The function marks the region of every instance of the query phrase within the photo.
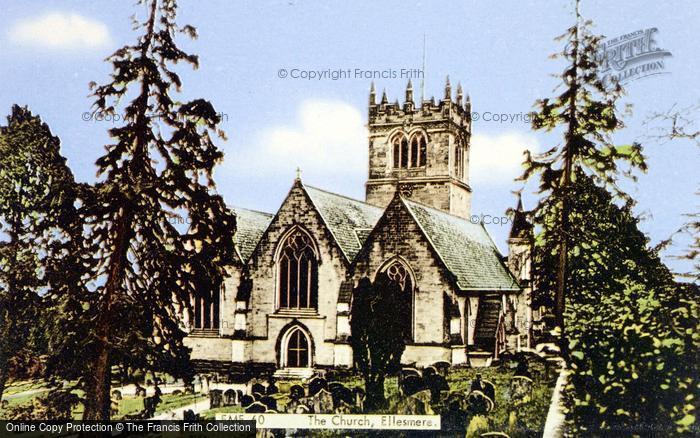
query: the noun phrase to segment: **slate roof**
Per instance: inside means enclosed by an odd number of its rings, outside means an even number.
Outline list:
[[[236,248],[242,261],[246,263],[255,249],[263,234],[271,222],[274,216],[272,214],[236,207],[230,207],[236,215],[237,221],[236,233],[234,237]]]
[[[497,248],[482,224],[474,224],[469,221],[406,199],[401,200],[414,218],[446,267],[455,277],[459,288],[463,290],[520,290],[518,284],[503,263]]]
[[[354,199],[309,186],[304,185],[305,190],[329,230],[342,250],[348,261],[352,261],[360,250],[369,233],[367,230],[371,230],[383,214],[383,209],[368,204]]]

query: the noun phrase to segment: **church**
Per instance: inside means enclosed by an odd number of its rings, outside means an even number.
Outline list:
[[[531,338],[527,322],[531,320],[529,279],[532,230],[518,204],[508,242],[509,256],[502,256],[483,224],[470,221],[472,189],[469,184],[469,161],[471,130],[471,104],[459,85],[454,96],[448,78],[442,100],[426,99],[415,105],[410,80],[402,104],[389,102],[384,92],[378,103],[374,87],[370,90],[368,116],[369,166],[365,200],[357,200],[305,184],[298,175],[278,211],[273,214],[231,206],[237,217],[236,256],[222,289],[193,298],[194,321],[190,321],[186,343],[192,350],[192,358],[199,367],[226,373],[275,372],[278,376],[309,377],[315,369],[353,366],[352,348],[349,342],[352,295],[360,280],[384,276],[399,283],[409,311],[404,317],[409,335],[401,362],[419,368],[443,360],[455,365],[489,366],[504,352],[530,347]]]

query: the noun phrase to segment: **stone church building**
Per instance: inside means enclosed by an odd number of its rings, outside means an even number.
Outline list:
[[[489,365],[499,354],[530,346],[530,337],[526,322],[530,320],[528,279],[531,230],[518,207],[509,239],[509,259],[503,258],[483,225],[470,220],[469,158],[471,130],[471,103],[458,86],[454,101],[448,79],[443,100],[429,99],[415,105],[410,81],[403,105],[388,102],[385,92],[378,103],[373,86],[369,98],[369,166],[365,200],[358,200],[304,184],[298,176],[275,215],[232,206],[237,216],[237,258],[222,289],[194,298],[194,317],[186,343],[193,349],[192,358],[201,366],[229,372],[266,370],[288,375],[309,376],[314,368],[351,367],[353,363],[352,349],[349,343],[352,291],[363,277],[373,281],[381,274],[400,284],[409,313],[403,316],[409,333],[402,363],[423,367],[439,361],[477,366]]]

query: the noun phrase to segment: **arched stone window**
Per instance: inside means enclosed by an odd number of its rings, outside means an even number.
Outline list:
[[[463,178],[464,166],[464,151],[462,145],[457,145],[455,151],[455,176],[460,179]]]
[[[420,167],[426,165],[426,148],[427,144],[426,139],[424,133],[418,132],[413,134],[411,138],[410,151],[411,149],[411,160],[410,167]]]
[[[292,232],[288,233],[284,239],[278,257],[277,265],[278,281],[278,309],[317,309],[318,299],[318,259],[312,239],[306,232],[299,228],[295,228]]]
[[[281,367],[302,368],[306,368],[312,366],[312,343],[310,335],[302,327],[295,325],[290,328],[282,337],[280,348],[281,348]]]
[[[393,168],[407,168],[409,165],[409,143],[407,138],[404,133],[400,132],[393,137],[391,144],[392,144]]]
[[[375,280],[375,284],[379,284],[383,282],[394,282],[401,291],[401,297],[402,311],[406,314],[400,319],[405,323],[404,330],[407,342],[413,340],[413,321],[414,311],[413,307],[414,293],[414,286],[411,273],[402,260],[398,259],[394,259],[385,264],[379,271]]]

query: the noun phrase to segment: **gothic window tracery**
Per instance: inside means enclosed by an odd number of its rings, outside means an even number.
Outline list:
[[[316,309],[318,300],[317,282],[318,262],[315,250],[310,236],[301,229],[297,229],[286,237],[278,259],[278,308],[283,309]]]

